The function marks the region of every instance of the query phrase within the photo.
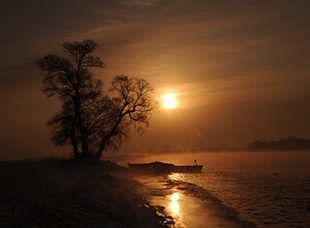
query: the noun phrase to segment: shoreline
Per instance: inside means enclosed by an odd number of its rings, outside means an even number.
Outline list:
[[[218,212],[224,208],[217,209],[212,200],[196,198],[193,188],[186,183],[170,181],[167,176],[139,176],[132,173],[126,168],[108,161],[77,161],[50,159],[37,161],[0,162],[0,214],[1,218],[0,227],[90,227],[102,227],[147,228],[174,227],[178,228],[189,227],[193,228],[200,227],[209,227],[213,228],[224,227],[230,228],[245,227],[256,227],[249,223],[223,217]]]
[[[162,215],[157,215],[157,209],[140,196],[133,192],[143,186],[131,177],[127,169],[110,162],[104,161],[43,160],[34,162],[28,161],[4,162],[0,162],[0,214],[1,218],[0,223],[0,227],[121,227],[125,228],[146,227],[155,228],[164,227],[168,227],[169,222],[169,218]]]
[[[198,227],[220,228],[224,227],[231,228],[257,228],[257,224],[246,220],[240,217],[238,212],[232,208],[227,207],[219,200],[213,196],[201,187],[186,182],[174,181],[170,180],[168,177],[162,176],[141,176],[135,178],[144,185],[144,190],[140,191],[138,194],[142,195],[154,206],[160,209],[165,214],[167,214],[172,217],[176,228],[200,228]]]

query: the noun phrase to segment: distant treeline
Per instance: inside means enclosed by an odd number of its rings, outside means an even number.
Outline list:
[[[299,151],[310,150],[310,139],[306,139],[298,138],[294,136],[291,136],[286,138],[282,138],[277,141],[271,141],[267,142],[259,140],[257,140],[247,145],[247,149],[250,151]]]

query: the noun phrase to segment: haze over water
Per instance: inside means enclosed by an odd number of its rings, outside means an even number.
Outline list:
[[[259,227],[310,227],[310,152],[257,152],[253,153],[245,152],[237,152],[235,153],[210,153],[161,155],[149,157],[141,157],[135,162],[144,162],[155,161],[170,162],[176,164],[194,164],[193,160],[197,159],[199,164],[203,164],[204,166],[201,174],[173,174],[168,177],[173,181],[177,181],[188,182],[203,187],[206,192],[210,193],[225,205],[238,211],[241,217],[248,221],[254,222]],[[199,199],[204,200],[211,196],[200,195]]]

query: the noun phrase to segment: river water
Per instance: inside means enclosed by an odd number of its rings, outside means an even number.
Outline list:
[[[238,212],[244,219],[255,223],[259,227],[310,227],[310,152],[226,152],[219,153],[200,153],[159,155],[135,157],[131,162],[149,162],[156,161],[167,162],[177,164],[190,164],[194,165],[194,160],[203,165],[202,173],[196,174],[172,174],[167,177],[173,182],[190,183],[198,189],[203,189],[202,194],[196,194],[196,197],[205,200],[203,194],[211,195],[220,203]]]

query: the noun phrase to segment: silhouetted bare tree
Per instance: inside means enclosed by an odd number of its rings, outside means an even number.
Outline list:
[[[99,47],[93,40],[85,40],[81,42],[65,42],[62,46],[64,51],[68,53],[73,57],[73,61],[50,54],[36,60],[36,65],[45,72],[43,80],[44,85],[43,91],[48,97],[57,96],[63,103],[59,112],[55,114],[47,124],[52,127],[52,140],[56,146],[63,146],[71,144],[75,158],[94,157],[99,159],[104,151],[107,147],[120,147],[124,139],[130,139],[131,134],[143,134],[149,125],[149,121],[150,115],[156,106],[156,103],[151,95],[154,89],[146,80],[142,79],[133,78],[123,75],[114,77],[112,81],[110,90],[116,92],[117,96],[111,99],[103,93],[103,85],[101,80],[95,79],[93,75],[88,69],[90,67],[95,67],[104,68],[106,65],[100,58],[89,55]]]

